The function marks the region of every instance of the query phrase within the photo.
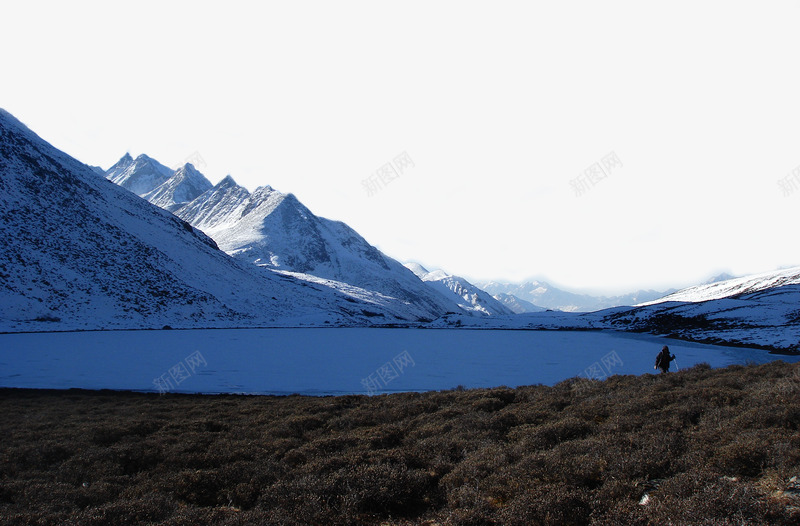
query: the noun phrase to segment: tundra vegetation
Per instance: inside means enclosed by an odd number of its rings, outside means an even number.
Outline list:
[[[613,376],[604,381],[578,382],[573,378],[553,386],[455,390],[373,396],[308,397],[154,394],[102,391],[0,390],[0,522],[5,524],[78,525],[137,524],[411,525],[660,524],[799,524],[798,477],[800,473],[800,365],[774,363],[713,369],[705,365],[666,375]]]

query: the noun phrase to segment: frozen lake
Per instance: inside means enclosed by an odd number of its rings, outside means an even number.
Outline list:
[[[0,387],[115,389],[146,391],[329,395],[438,390],[456,387],[482,387],[551,384],[576,376],[601,378],[609,374],[652,374],[655,357],[664,344],[669,345],[681,369],[704,361],[715,367],[781,359],[796,363],[800,358],[770,355],[766,351],[695,344],[649,336],[605,332],[559,331],[312,328],[303,329],[249,329],[0,334]]]

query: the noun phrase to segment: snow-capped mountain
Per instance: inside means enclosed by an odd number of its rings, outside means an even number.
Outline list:
[[[134,160],[127,152],[121,159],[106,172],[106,177],[113,182],[134,193],[141,196],[153,190],[173,176],[174,171],[145,155],[140,155]]]
[[[398,262],[384,255],[344,223],[317,217],[293,195],[279,192],[268,186],[259,187],[252,194],[228,176],[212,188],[209,182],[206,190],[181,205],[180,200],[192,194],[174,192],[188,180],[196,182],[191,188],[195,190],[206,179],[192,168],[183,174],[180,170],[163,182],[152,176],[158,164],[132,163],[129,156],[123,158],[109,170],[108,179],[120,179],[127,184],[137,183],[140,196],[170,211],[213,238],[222,250],[240,260],[283,272],[308,281],[338,286],[344,284],[373,292],[382,297],[393,298],[432,319],[446,312],[459,309],[456,304],[428,287]],[[145,182],[159,185],[148,189]],[[141,177],[139,170],[145,170]]]
[[[683,289],[653,301],[643,302],[638,305],[642,306],[667,302],[699,302],[755,293],[768,289],[788,285],[800,285],[800,266],[786,269],[766,272],[748,276],[721,280],[713,280],[704,284]]]
[[[216,185],[185,205],[181,209],[181,216],[189,223],[207,233],[212,233],[216,230],[222,230],[242,217],[247,206],[250,195],[248,190],[238,185],[229,174]]]
[[[241,187],[236,188],[229,178],[184,207],[175,211],[176,215],[204,230],[217,242],[221,249],[241,260],[274,269],[292,272],[345,283],[404,301],[428,311],[432,318],[457,307],[439,294],[433,293],[415,276],[398,262],[384,255],[356,232],[344,223],[317,217],[292,194],[284,194],[267,186],[258,188],[251,194],[246,194]]]
[[[424,282],[440,293],[447,296],[457,303],[460,308],[468,312],[487,315],[512,315],[513,311],[498,301],[486,292],[480,289],[465,279],[457,276],[450,275],[441,270],[429,271],[417,263],[407,263],[405,266]]]
[[[544,307],[539,307],[530,302],[520,299],[512,294],[500,293],[492,296],[498,301],[504,305],[509,309],[516,314],[519,314],[533,312],[540,312],[546,310]]]
[[[91,168],[49,145],[4,110],[0,110],[0,279],[0,331],[123,328],[266,326],[366,323],[375,318],[388,322],[398,318],[413,319],[428,312],[354,287],[346,291],[309,283],[242,263],[220,251],[212,239],[180,219],[98,176]],[[128,169],[120,166],[120,175]]]
[[[169,211],[173,211],[190,202],[213,187],[212,183],[189,162],[176,170],[172,170],[146,155],[140,155],[134,160],[127,152],[118,162],[103,174],[110,180],[158,206]]]
[[[191,164],[187,163],[176,171],[168,180],[149,192],[141,196],[153,204],[169,211],[173,211],[187,204],[213,187],[210,181]]]
[[[648,290],[641,290],[634,293],[617,296],[594,296],[587,294],[574,293],[559,289],[544,281],[529,281],[521,284],[498,282],[477,283],[479,287],[494,296],[502,294],[510,294],[520,299],[542,308],[567,312],[592,312],[618,306],[630,306],[660,298],[674,290],[663,292]]]

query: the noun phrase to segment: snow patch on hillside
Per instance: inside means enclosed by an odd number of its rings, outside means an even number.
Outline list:
[[[636,306],[643,306],[672,301],[689,302],[699,302],[758,292],[771,288],[789,285],[800,285],[800,266],[774,271],[765,272],[748,276],[728,279],[686,288],[657,300],[642,303]]]

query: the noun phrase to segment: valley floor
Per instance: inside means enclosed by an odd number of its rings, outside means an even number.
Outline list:
[[[156,394],[105,391],[0,389],[0,521],[4,524],[281,524],[469,525],[486,524],[798,524],[800,512],[800,365],[778,362],[713,369],[703,364],[669,375],[612,376],[604,381],[564,381],[552,386],[456,390],[374,396],[304,397]]]

